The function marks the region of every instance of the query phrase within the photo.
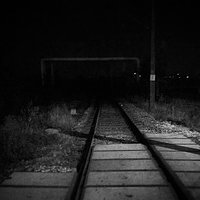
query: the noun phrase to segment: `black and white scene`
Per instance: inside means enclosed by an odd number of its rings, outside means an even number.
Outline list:
[[[159,0],[105,1],[48,1],[4,2],[1,6],[1,32],[0,107],[0,200],[132,200],[200,200],[200,194],[200,15],[198,1]]]

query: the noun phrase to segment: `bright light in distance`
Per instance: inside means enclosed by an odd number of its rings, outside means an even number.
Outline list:
[[[189,77],[190,76],[186,76],[187,80]]]
[[[141,75],[138,76],[141,77]]]
[[[136,73],[135,71],[134,75],[138,74]]]

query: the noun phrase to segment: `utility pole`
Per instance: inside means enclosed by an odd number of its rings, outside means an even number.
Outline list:
[[[51,63],[51,86],[54,87],[55,85],[55,81],[54,68],[53,63]]]
[[[155,7],[154,0],[152,0],[152,11],[151,28],[151,61],[150,78],[150,92],[149,107],[150,111],[154,108],[155,102],[155,82],[156,78],[155,71]]]
[[[41,62],[41,75],[42,87],[46,86],[45,85],[45,80],[46,68],[45,63],[42,59]]]

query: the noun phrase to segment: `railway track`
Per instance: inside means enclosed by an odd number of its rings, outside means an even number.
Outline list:
[[[71,200],[86,199],[143,199],[182,199],[186,200],[193,199],[197,199],[200,195],[200,183],[189,187],[185,181],[184,176],[191,175],[187,169],[182,171],[182,176],[180,176],[180,170],[173,167],[169,155],[166,157],[167,154],[171,154],[173,158],[180,155],[186,149],[191,152],[195,154],[193,162],[194,165],[200,166],[200,148],[194,144],[185,142],[179,145],[170,142],[178,139],[187,140],[187,138],[170,136],[162,137],[146,136],[142,134],[134,124],[130,116],[120,104],[103,104],[101,107],[97,106],[85,148],[80,162],[77,169],[77,173],[75,173],[67,198]],[[193,172],[200,178],[200,168],[196,167]],[[175,165],[181,165],[175,161]],[[178,145],[179,150],[175,149]]]
[[[120,113],[119,109],[116,108],[116,105],[113,105],[106,103],[100,107],[99,113],[99,117],[96,129],[94,144],[105,144],[126,143],[133,143],[138,141],[136,139],[127,125],[125,120],[121,114]]]

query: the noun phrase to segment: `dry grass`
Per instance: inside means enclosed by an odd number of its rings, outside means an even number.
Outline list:
[[[177,124],[181,124],[195,130],[200,131],[200,108],[198,102],[195,102],[183,99],[167,99],[162,97],[158,102],[156,102],[154,109],[149,113],[153,115],[155,119],[163,121],[169,121],[173,122]],[[148,106],[149,106],[148,102],[143,99],[139,97],[135,97],[133,101],[135,103],[140,107],[148,111]]]
[[[50,127],[59,128],[63,130],[72,130],[76,123],[76,120],[71,116],[68,107],[64,104],[59,105],[54,105],[49,108],[45,110],[37,106],[35,107],[29,105],[29,106],[22,110],[18,116],[10,115],[6,117],[3,124],[0,128],[0,174],[2,174],[5,168],[9,165],[14,164],[21,160],[26,160],[31,159],[37,156],[37,151],[40,147],[53,144],[57,144],[59,142],[59,138],[57,135],[45,133],[45,129]]]
[[[48,113],[48,124],[53,127],[58,127],[67,130],[72,130],[76,124],[76,122],[75,118],[72,117],[68,108],[65,104],[60,104],[62,105],[57,105],[52,107],[50,111]]]

